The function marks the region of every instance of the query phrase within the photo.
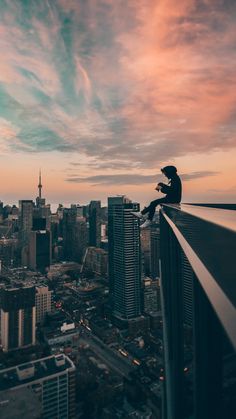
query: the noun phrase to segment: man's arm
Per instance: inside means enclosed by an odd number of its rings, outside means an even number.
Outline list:
[[[167,185],[161,182],[159,184],[158,182],[159,189],[162,193],[167,194],[170,190],[171,189],[170,186]]]

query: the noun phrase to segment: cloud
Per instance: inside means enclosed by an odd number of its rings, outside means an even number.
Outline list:
[[[0,154],[4,154],[8,152],[9,152],[11,141],[15,139],[17,135],[17,128],[15,127],[8,121],[3,118],[0,118]]]
[[[100,185],[141,185],[145,184],[156,183],[159,181],[163,180],[162,175],[151,175],[133,174],[125,173],[127,174],[104,175],[100,175],[84,177],[79,177],[75,175],[72,175],[66,179],[67,182],[78,183],[89,183],[95,185],[93,186]],[[218,174],[218,172],[210,171],[204,171],[200,172],[195,172],[188,174],[182,174],[181,177],[183,181],[187,181],[195,179],[203,178],[211,176],[214,176]]]
[[[235,197],[236,191],[236,185],[231,186],[233,187],[227,188],[227,187],[223,189],[224,188],[218,189],[209,189],[208,191],[211,193],[221,194],[225,194],[227,196],[229,194],[234,194]]]
[[[236,74],[234,70],[236,65],[235,2],[227,0],[183,0],[179,2],[172,0],[132,0],[128,1],[94,0],[79,0],[31,1],[26,8],[25,1],[2,0],[0,23],[0,116],[14,129],[10,138],[7,130],[3,130],[4,144],[8,142],[9,150],[34,153],[47,152],[75,153],[77,159],[87,159],[87,166],[98,170],[138,168],[152,168],[181,156],[233,148],[236,144]]]

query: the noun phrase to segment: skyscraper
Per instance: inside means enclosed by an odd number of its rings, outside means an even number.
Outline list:
[[[24,267],[28,265],[29,257],[29,239],[33,221],[33,213],[34,205],[32,200],[20,200],[19,203],[19,240],[21,256],[21,263]]]
[[[82,262],[88,243],[88,231],[87,224],[86,220],[82,217],[78,217],[76,223],[74,234],[74,246],[73,250],[74,260],[79,261],[77,262]]]
[[[75,208],[64,208],[63,211],[62,228],[63,236],[63,240],[64,254],[65,258],[69,260],[73,259],[74,247],[74,243],[75,231],[76,225],[77,213]]]
[[[34,270],[41,271],[39,272],[45,273],[46,269],[50,266],[51,262],[51,232],[47,230],[39,230],[35,231],[31,231],[30,235],[29,252],[29,267]]]
[[[91,201],[89,205],[89,246],[99,247],[101,242],[101,201]]]
[[[108,231],[109,253],[109,274],[111,301],[113,315],[118,319],[125,321],[139,316],[141,312],[141,258],[139,226],[139,220],[131,214],[134,211],[139,211],[139,203],[134,203],[124,196],[112,197],[108,198]]]
[[[7,351],[13,349],[33,345],[35,344],[35,329],[36,319],[35,296],[35,287],[29,286],[22,287],[18,288],[0,289],[0,296],[1,318],[1,339],[3,350]]]
[[[77,216],[77,207],[71,208],[64,208],[63,211],[62,229],[63,233],[63,237],[64,257],[68,260],[72,260],[76,261],[81,262],[87,245],[88,240],[87,233],[87,224],[85,219]]]
[[[20,213],[19,222],[20,234],[22,242],[24,245],[28,243],[29,235],[32,228],[33,212],[33,201],[31,200],[20,200],[19,203],[19,209]]]

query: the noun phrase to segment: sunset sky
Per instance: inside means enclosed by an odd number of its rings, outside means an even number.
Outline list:
[[[236,202],[236,0],[0,0],[0,136],[1,200],[5,203],[17,203],[18,199],[34,199],[37,192],[38,171],[41,167],[43,178],[43,194],[48,202],[85,203],[93,199],[101,199],[105,205],[107,196],[126,194],[132,199],[143,203],[160,196],[154,190],[156,181],[163,179],[159,169],[167,164],[175,164],[184,181],[184,202]]]

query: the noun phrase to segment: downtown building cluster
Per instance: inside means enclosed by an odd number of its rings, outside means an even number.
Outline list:
[[[38,342],[37,329],[42,333],[52,354],[28,362],[0,369],[0,377],[4,378],[0,391],[0,407],[6,418],[18,411],[26,417],[60,418],[73,419],[80,416],[81,403],[76,400],[75,395],[80,373],[86,381],[86,371],[82,374],[82,366],[88,350],[87,360],[89,371],[99,370],[104,388],[103,376],[107,377],[110,373],[103,356],[103,362],[99,361],[90,350],[90,345],[97,347],[98,354],[104,350],[108,358],[114,356],[114,367],[121,362],[123,394],[115,391],[117,383],[111,385],[111,398],[115,402],[95,411],[94,417],[109,419],[116,417],[151,419],[221,419],[225,411],[228,419],[234,419],[235,404],[233,395],[236,383],[234,376],[235,368],[234,339],[229,320],[225,319],[209,290],[207,273],[211,274],[212,287],[216,281],[223,301],[231,300],[226,310],[235,305],[232,284],[233,273],[232,260],[222,251],[220,256],[221,264],[216,272],[213,255],[220,246],[220,235],[229,246],[229,255],[235,248],[235,232],[230,235],[224,226],[212,230],[204,210],[200,209],[197,216],[193,206],[179,208],[164,206],[157,212],[151,227],[140,232],[140,221],[133,213],[139,210],[139,203],[133,202],[125,196],[108,197],[108,207],[101,207],[101,201],[92,201],[87,205],[71,205],[70,209],[59,205],[56,214],[51,214],[50,208],[42,197],[42,186],[40,174],[38,196],[35,203],[30,200],[21,200],[19,207],[2,208],[2,238],[0,242],[1,275],[2,279],[0,290],[1,328],[1,343],[4,354],[36,347]],[[227,219],[227,211],[235,221],[235,211],[218,209],[219,219]],[[14,396],[26,400],[25,411],[14,401]],[[33,281],[24,279],[27,271],[31,278],[39,276]],[[217,240],[212,243],[208,230]],[[210,344],[209,335],[213,339],[214,347]],[[45,319],[51,320],[45,329]],[[66,353],[59,354],[62,346]],[[38,409],[38,415],[34,416],[34,409]],[[205,244],[200,240],[203,233]],[[197,257],[201,259],[195,267]],[[201,329],[204,337],[201,342]],[[101,389],[100,396],[105,399]]]
[[[109,298],[105,310],[114,325],[124,329],[129,327],[130,333],[134,336],[139,332],[148,328],[144,313],[143,265],[141,243],[139,231],[139,224],[130,212],[137,210],[139,206],[124,197],[118,198],[118,208],[112,205],[117,202],[117,197],[109,199],[109,221],[106,208],[101,208],[101,201],[92,201],[88,206],[71,205],[71,209],[59,206],[56,214],[51,214],[50,206],[46,204],[41,194],[42,187],[40,175],[39,186],[39,194],[35,203],[31,200],[20,200],[19,209],[14,206],[14,223],[11,234],[18,243],[17,253],[8,259],[2,257],[2,267],[1,274],[7,281],[2,283],[1,294],[1,343],[3,351],[9,354],[17,350],[27,350],[37,346],[37,328],[43,326],[46,316],[52,312],[52,293],[48,288],[47,281],[39,280],[32,281],[30,272],[49,278],[55,267],[65,260],[69,263],[80,263],[80,280],[74,292],[82,302],[101,294],[95,282],[92,286],[89,276],[94,275],[105,279],[109,285]],[[59,333],[54,335],[45,333],[46,342],[52,347],[69,339],[73,339],[79,333],[64,322]],[[147,312],[154,312],[158,309],[154,302],[157,290],[151,280],[145,282],[145,306]],[[111,245],[116,242],[114,265],[115,275],[108,271],[108,254],[111,258]],[[94,321],[94,329],[99,333],[100,327],[102,332],[103,326]],[[119,290],[120,286],[125,296],[123,302]],[[113,305],[112,301],[117,301],[120,297],[120,303]],[[125,262],[121,261],[122,255],[126,255]],[[25,279],[26,271],[29,276],[29,280]],[[10,239],[4,236],[5,242]],[[119,259],[121,264],[116,265]],[[110,231],[108,239],[106,234]],[[114,283],[114,295],[112,285]],[[114,236],[112,240],[111,231]],[[9,224],[9,214],[7,218]],[[122,271],[122,275],[117,274]]]

